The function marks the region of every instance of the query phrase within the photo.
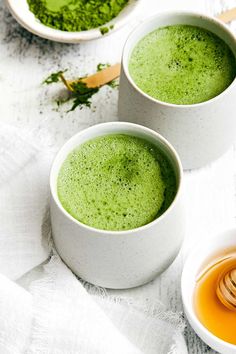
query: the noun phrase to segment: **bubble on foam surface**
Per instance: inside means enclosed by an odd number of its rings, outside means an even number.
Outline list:
[[[161,28],[160,28],[151,33],[146,36],[137,44],[132,53],[129,65],[129,70],[133,79],[142,90],[151,96],[162,101],[177,104],[192,104],[206,101],[216,96],[222,92],[231,84],[235,77],[236,73],[236,63],[234,55],[224,41],[214,34],[204,29],[198,27],[186,25],[175,25]]]
[[[126,135],[119,134],[104,136],[91,140],[80,146],[69,154],[62,166],[58,178],[58,196],[64,208],[75,218],[85,224],[99,229],[112,230],[126,230],[142,226],[152,221],[167,209],[174,197],[176,189],[176,182],[174,173],[168,161],[158,149],[143,139]]]

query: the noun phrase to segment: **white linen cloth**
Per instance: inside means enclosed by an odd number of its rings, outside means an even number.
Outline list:
[[[52,249],[50,239],[50,228],[48,216],[48,181],[50,166],[54,152],[41,142],[35,140],[34,134],[20,131],[13,127],[1,124],[0,129],[0,271],[0,329],[0,354],[141,354],[186,354],[187,350],[183,336],[184,322],[180,313],[174,313],[165,310],[164,306],[157,302],[136,303],[130,299],[111,297],[107,296],[106,291],[88,284],[83,284],[72,273]],[[28,285],[24,287],[13,281],[43,262],[45,262],[39,275],[36,279],[29,278]],[[51,251],[51,259],[47,261]]]
[[[41,142],[36,142],[32,132],[29,136],[25,131],[18,132],[16,128],[10,127],[6,125],[0,125],[0,272],[13,279],[18,278],[28,271],[42,262],[49,256],[49,249],[47,245],[47,238],[44,219],[47,213],[48,184],[49,170],[52,158],[52,154],[46,150]]]

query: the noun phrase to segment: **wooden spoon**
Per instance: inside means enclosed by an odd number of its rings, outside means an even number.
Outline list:
[[[226,11],[217,16],[218,19],[225,23],[227,23],[231,22],[231,21],[236,19],[236,8],[232,8],[232,9]]]
[[[106,68],[98,72],[97,73],[82,79],[69,81],[66,80],[63,74],[60,75],[63,82],[69,91],[73,92],[73,83],[80,82],[84,83],[89,88],[97,88],[102,86],[106,84],[119,77],[120,76],[121,64],[120,65],[119,63],[112,66]]]
[[[216,293],[219,299],[224,306],[231,310],[236,311],[236,268],[231,270],[222,277],[219,282],[216,291]]]

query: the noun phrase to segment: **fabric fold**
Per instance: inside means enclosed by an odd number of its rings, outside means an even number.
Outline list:
[[[147,354],[185,354],[187,351],[183,336],[184,322],[180,313],[169,312],[159,303],[137,303],[131,299],[108,296],[105,290],[83,282],[74,275],[54,251],[51,259],[47,261],[52,251],[48,201],[49,192],[48,187],[50,165],[54,154],[49,147],[37,143],[31,134],[26,134],[13,127],[1,124],[0,130],[0,273],[5,274],[0,276],[0,354],[7,354]],[[27,273],[28,286],[24,288],[24,281],[18,280],[18,284],[8,279],[17,279]],[[34,270],[43,261],[44,265]]]
[[[46,227],[48,215],[48,185],[50,165],[52,161],[53,155],[47,147],[39,144],[36,147],[36,142],[31,135],[5,124],[0,124],[0,272],[12,279],[16,279],[47,259],[49,255],[50,249],[48,245],[48,228]]]

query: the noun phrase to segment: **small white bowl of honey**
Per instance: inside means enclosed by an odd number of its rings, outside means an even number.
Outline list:
[[[189,323],[201,339],[212,348],[222,354],[236,354],[236,229],[232,229],[220,233],[194,248],[194,250],[188,257],[185,263],[182,278],[181,287],[184,310]]]

